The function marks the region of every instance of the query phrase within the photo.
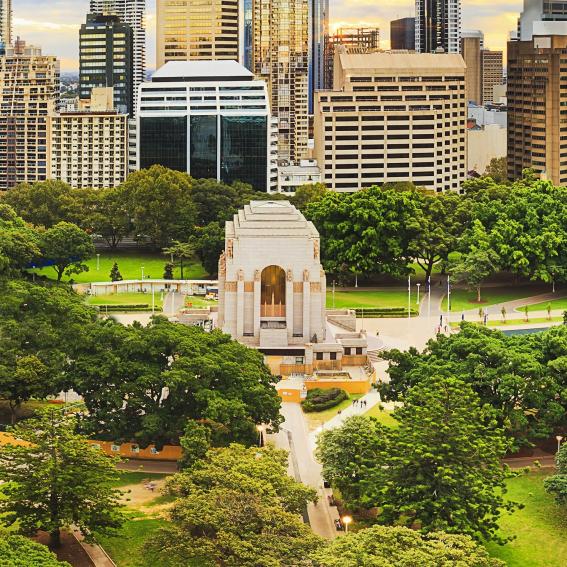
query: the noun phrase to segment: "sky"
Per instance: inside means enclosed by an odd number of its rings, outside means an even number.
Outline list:
[[[14,15],[14,33],[30,43],[42,46],[45,53],[60,57],[63,72],[78,70],[78,30],[88,10],[89,0],[12,0]],[[414,12],[414,0],[330,0],[330,13],[331,27],[336,28],[342,25],[377,26],[381,28],[382,46],[387,49],[389,43],[389,21],[401,17],[413,16]],[[515,28],[517,19],[523,4],[523,0],[462,0],[463,8],[463,29],[480,29],[485,33],[485,46],[494,49],[505,49],[509,31]],[[155,0],[147,0],[148,12],[147,20],[148,40],[148,68],[153,69],[155,65]]]

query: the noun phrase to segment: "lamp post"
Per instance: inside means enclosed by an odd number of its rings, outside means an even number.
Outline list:
[[[333,305],[333,309],[335,309],[335,280],[333,280],[332,285],[332,291]]]
[[[141,270],[142,280],[144,279],[144,266],[141,266]]]
[[[408,276],[408,319],[411,319],[411,276],[412,275]]]
[[[96,268],[98,272],[100,269],[100,253],[98,253],[96,254],[97,260],[97,268]]]
[[[561,447],[561,443],[563,439],[563,436],[559,435],[556,436],[557,444],[557,449],[558,453]]]
[[[350,516],[347,515],[342,517],[342,521],[345,526],[345,534],[348,534],[348,529],[350,524],[351,524],[353,520],[354,519]]]
[[[420,289],[421,283],[417,283],[417,297],[416,304],[419,305],[420,301]]]

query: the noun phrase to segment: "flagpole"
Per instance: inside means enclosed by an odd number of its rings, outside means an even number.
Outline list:
[[[428,276],[428,318],[432,317],[431,316],[431,276]]]
[[[408,278],[408,318],[411,319],[411,275],[409,275]]]

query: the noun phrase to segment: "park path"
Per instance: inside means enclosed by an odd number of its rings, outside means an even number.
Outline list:
[[[169,317],[174,316],[185,306],[185,294],[179,292],[171,291],[166,294],[164,298],[163,309],[163,314]]]

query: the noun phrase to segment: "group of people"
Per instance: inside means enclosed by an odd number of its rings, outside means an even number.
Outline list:
[[[353,401],[353,406],[355,407],[360,405],[360,407],[367,407],[367,400],[359,399],[361,400],[357,399]]]

